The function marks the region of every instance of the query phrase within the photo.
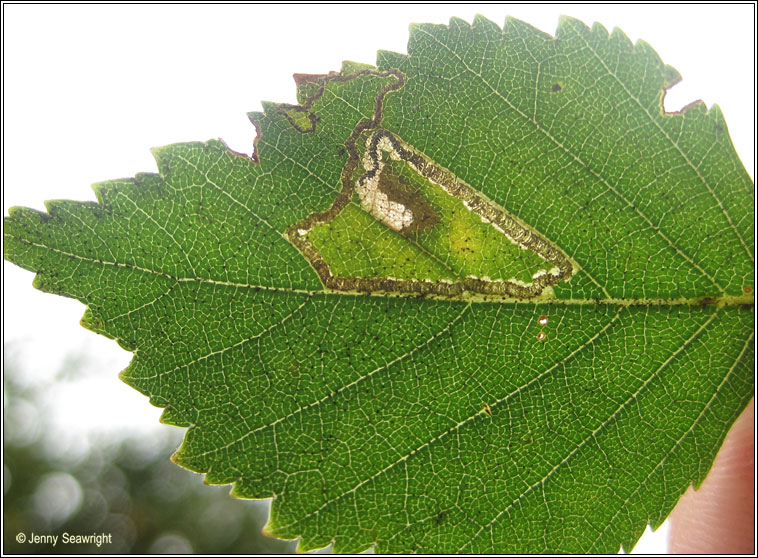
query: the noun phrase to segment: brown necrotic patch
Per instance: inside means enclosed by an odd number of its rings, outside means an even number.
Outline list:
[[[366,171],[358,180],[356,189],[364,209],[378,220],[401,234],[417,232],[430,229],[441,220],[430,203],[422,194],[382,161],[382,151],[390,152],[395,158],[400,158],[388,136],[375,133],[367,140],[367,150],[363,157],[363,164]]]
[[[379,177],[378,190],[390,200],[406,208],[412,213],[412,219],[409,225],[402,228],[399,232],[416,232],[429,229],[440,221],[439,217],[432,206],[425,197],[413,189],[407,181],[400,176],[395,174],[390,168],[385,168]]]
[[[342,189],[328,211],[312,214],[287,229],[286,235],[310,263],[327,289],[356,293],[385,293],[458,298],[469,294],[522,299],[538,297],[547,288],[571,277],[574,271],[572,263],[555,245],[446,169],[388,131],[380,128],[385,96],[404,86],[404,76],[397,70],[386,71],[364,70],[349,75],[331,74],[323,78],[314,96],[301,106],[281,105],[279,110],[301,133],[315,131],[317,120],[310,126],[302,127],[293,122],[292,113],[308,114],[316,99],[321,96],[328,81],[345,81],[365,75],[395,78],[377,92],[372,118],[358,123],[345,143],[348,159],[341,174]],[[467,276],[457,281],[433,281],[426,279],[397,279],[389,277],[336,277],[319,252],[308,239],[308,233],[317,225],[328,222],[341,212],[357,192],[361,199],[363,208],[398,234],[410,233],[433,228],[439,221],[439,217],[427,199],[381,161],[385,152],[392,158],[405,162],[417,173],[461,201],[465,207],[493,226],[521,248],[535,253],[553,267],[535,273],[531,282],[494,280]],[[365,152],[361,156],[357,147],[359,139],[369,133]],[[355,179],[361,163],[365,172]]]

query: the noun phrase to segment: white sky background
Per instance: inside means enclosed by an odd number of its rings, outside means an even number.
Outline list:
[[[245,113],[261,109],[260,100],[295,103],[294,72],[317,74],[339,69],[343,59],[374,64],[377,49],[406,52],[409,22],[446,23],[453,14],[470,22],[478,12],[501,25],[509,14],[554,35],[560,14],[575,16],[588,24],[598,20],[610,31],[618,25],[633,42],[644,38],[665,62],[677,68],[684,79],[667,94],[666,107],[671,112],[698,98],[721,107],[737,150],[750,174],[754,176],[755,93],[754,12],[753,5],[685,6],[639,5],[629,6],[571,5],[441,6],[162,6],[4,5],[4,133],[3,211],[16,204],[41,209],[46,199],[95,200],[90,184],[157,170],[148,148],[178,142],[222,138],[232,150],[250,153],[255,132]],[[116,373],[127,365],[131,356],[112,342],[78,326],[84,307],[75,301],[41,293],[30,286],[34,275],[4,262],[4,341],[13,343],[32,384],[43,385],[68,352],[84,350],[90,359],[88,366],[98,371],[50,399],[50,408],[61,428],[76,433],[113,429],[148,432],[169,427],[158,425],[159,410],[150,406],[146,398],[117,380]],[[661,551],[640,544],[636,550]]]

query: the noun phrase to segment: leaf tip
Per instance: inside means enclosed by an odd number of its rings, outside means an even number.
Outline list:
[[[311,552],[316,550],[320,550],[323,548],[327,548],[332,544],[322,547],[314,547],[312,548],[304,542],[302,536],[298,541],[295,551],[296,554],[303,554]]]
[[[672,87],[678,83],[682,80],[681,74],[673,67],[669,65],[665,65],[663,69],[663,89],[666,90]]]
[[[171,151],[172,145],[165,145],[167,146],[154,147],[150,149],[151,154],[156,162],[158,168],[161,175],[165,175],[167,172],[167,165],[172,155]],[[97,185],[93,185],[94,188]]]
[[[99,204],[103,204],[104,203],[106,188],[107,190],[108,181],[102,181],[104,182],[99,182],[91,184],[91,188],[95,195],[95,197]]]
[[[341,67],[340,74],[344,76],[352,74],[361,71],[367,70],[371,71],[375,71],[378,69],[375,65],[364,63],[347,60],[344,60]]]
[[[557,31],[560,32],[566,29],[570,28],[579,27],[584,29],[588,29],[586,25],[582,21],[564,14],[559,16],[559,21]]]
[[[252,111],[246,114],[250,122],[258,129],[260,128],[260,123],[264,116],[265,116],[263,112],[257,111]]]
[[[377,50],[377,66],[383,69],[394,68],[400,68],[407,58],[406,54],[396,52],[387,50]]]
[[[262,527],[261,532],[264,536],[271,538],[275,538],[275,536],[272,531],[270,525],[270,517],[268,522]]]
[[[280,105],[281,104],[269,101],[261,101],[261,105],[263,109],[263,116],[269,116],[272,114],[276,113],[276,112]]]
[[[545,40],[553,39],[554,37],[548,33],[546,33],[524,21],[512,16],[507,16],[503,29],[503,33],[507,35],[515,35],[513,34],[536,37]]]
[[[84,328],[103,335],[106,337],[110,337],[105,329],[105,322],[101,319],[88,307],[80,320],[80,325]]]
[[[492,31],[496,33],[501,33],[502,29],[494,22],[485,16],[481,14],[475,14],[472,24],[473,27],[487,31]]]
[[[179,451],[173,453],[170,457],[170,461],[176,465],[181,466],[181,459],[179,455]]]
[[[609,36],[613,40],[617,43],[623,44],[625,48],[635,48],[635,50],[651,51],[655,54],[650,45],[639,39],[636,44],[633,45],[632,41],[624,31],[617,26],[614,26]],[[606,36],[608,33],[604,26],[598,23],[593,24],[593,29],[598,25],[604,29]]]
[[[44,291],[44,282],[40,274],[38,272],[34,277],[32,281],[32,287],[38,290]]]
[[[325,74],[313,74],[297,73],[293,73],[293,79],[295,82],[296,87],[300,87],[306,85],[314,83],[318,83],[328,76]]]
[[[12,206],[8,211],[8,216],[4,219],[14,221],[32,221],[36,223],[39,223],[51,220],[53,218],[49,213],[22,206]]]
[[[453,28],[456,27],[470,28],[472,26],[467,21],[461,18],[454,16],[449,19],[449,27]]]
[[[431,24],[419,23],[414,22],[409,24],[408,28],[411,36],[429,26]]]

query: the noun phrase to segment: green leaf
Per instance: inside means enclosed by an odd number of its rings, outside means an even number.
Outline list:
[[[136,355],[121,377],[164,409],[162,421],[189,429],[173,460],[218,484],[234,483],[235,496],[274,499],[266,532],[282,538],[299,538],[301,551],[333,544],[336,552],[356,552],[374,545],[379,552],[612,552],[633,546],[648,523],[659,526],[688,485],[702,482],[730,425],[753,393],[753,185],[734,151],[719,109],[696,103],[680,113],[663,113],[662,94],[679,76],[642,41],[633,46],[623,34],[563,18],[555,38],[511,18],[503,29],[480,17],[471,25],[454,18],[449,26],[413,25],[407,55],[380,51],[376,69],[352,63],[330,76],[298,76],[300,106],[265,104],[265,113],[251,115],[260,132],[253,160],[233,152],[219,141],[175,145],[154,150],[160,173],[95,185],[98,203],[47,202],[47,213],[16,207],[5,220],[5,258],[36,273],[35,287],[85,302],[84,327],[113,338]]]

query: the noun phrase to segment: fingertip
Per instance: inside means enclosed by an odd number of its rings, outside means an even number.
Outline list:
[[[753,554],[755,549],[754,436],[754,398],[749,403],[730,430],[708,476],[697,491],[690,488],[680,500],[670,517],[671,525],[669,540],[669,552],[688,554],[708,553],[725,554]]]

